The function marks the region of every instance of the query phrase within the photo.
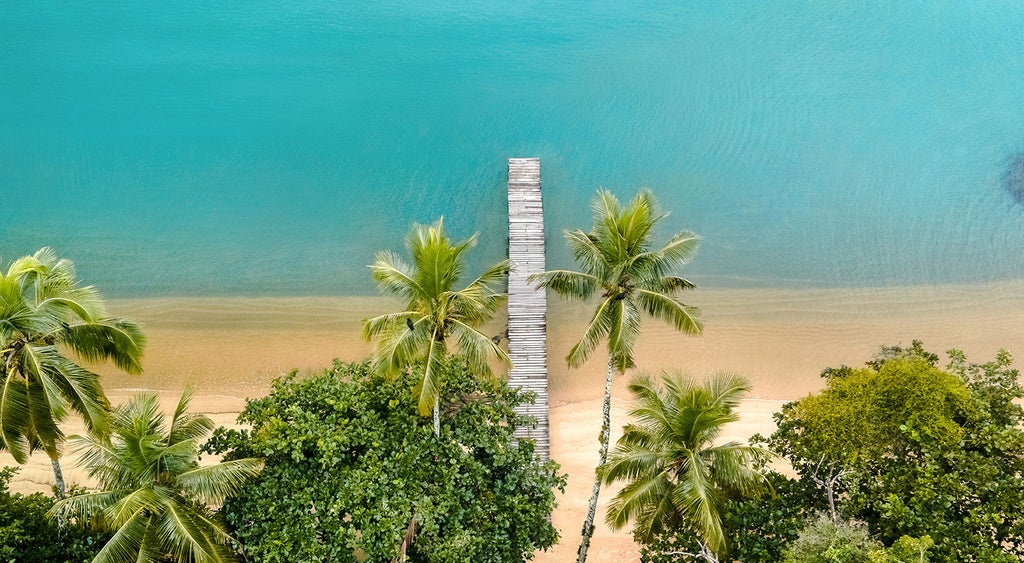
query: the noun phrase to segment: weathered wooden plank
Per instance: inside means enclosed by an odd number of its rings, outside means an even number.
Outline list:
[[[537,428],[518,429],[517,437],[535,439],[538,454],[545,460],[550,458],[549,417],[546,335],[546,294],[528,282],[528,276],[545,271],[543,211],[540,177],[540,163],[538,158],[510,158],[508,162],[509,248],[510,269],[508,294],[509,340],[509,352],[513,365],[509,378],[509,385],[534,392],[537,396],[533,403],[520,406],[519,412],[537,419]]]

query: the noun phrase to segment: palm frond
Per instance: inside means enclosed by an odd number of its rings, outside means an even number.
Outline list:
[[[97,516],[103,517],[104,511],[113,506],[130,493],[130,491],[121,490],[81,493],[59,500],[53,504],[46,514],[50,518],[62,518],[66,520],[73,518],[84,519]]]
[[[609,267],[608,258],[597,243],[601,240],[595,236],[585,233],[581,229],[563,231],[563,235],[574,259],[582,268],[586,272],[593,275],[600,276]]]
[[[432,411],[439,394],[437,377],[441,368],[442,361],[447,354],[444,342],[438,340],[437,336],[440,329],[436,328],[433,336],[430,340],[424,358],[423,377],[418,386],[418,408],[421,416],[428,416]]]
[[[632,351],[640,335],[642,320],[640,312],[630,298],[612,297],[609,310],[610,316],[610,329],[608,333],[608,348],[610,357],[617,370],[621,373],[634,366]]]
[[[551,270],[539,274],[535,274],[529,277],[530,283],[536,283],[538,288],[548,288],[571,301],[585,301],[591,298],[600,286],[600,282],[595,276],[579,272],[564,270]]]
[[[263,464],[262,460],[255,458],[245,458],[197,468],[178,474],[175,481],[178,486],[191,497],[199,499],[207,503],[219,504],[226,498],[241,491],[248,482],[259,474]]]
[[[29,400],[27,390],[27,383],[23,378],[9,372],[0,383],[0,446],[10,452],[15,461],[21,464],[26,462],[31,444],[27,436],[29,429],[25,426],[29,416]]]
[[[425,290],[415,278],[413,269],[398,255],[390,251],[381,251],[376,254],[375,262],[370,267],[373,279],[377,282],[378,286],[383,292],[398,295],[410,300],[414,300],[425,294]]]
[[[74,411],[81,415],[89,431],[94,433],[103,434],[108,431],[110,416],[110,407],[109,402],[103,391],[98,375],[91,372],[53,351],[52,363],[54,368],[50,378]]]
[[[641,479],[633,480],[622,488],[609,504],[606,514],[606,523],[614,530],[620,529],[631,521],[637,521],[650,507],[660,502],[663,498],[671,496],[671,482],[664,471]]]
[[[704,466],[703,461],[697,453],[691,450],[687,452],[688,457],[687,462],[688,470],[680,478],[672,492],[673,503],[678,507],[685,519],[691,523],[703,541],[715,552],[720,552],[725,546],[725,537],[718,509],[718,501],[713,485],[708,476],[708,468]]]
[[[111,538],[96,555],[92,563],[133,563],[150,562],[140,558],[140,547],[145,544],[145,539],[153,517],[140,512],[118,529]]]
[[[703,325],[700,319],[701,311],[695,307],[688,306],[669,296],[664,294],[644,289],[636,289],[636,301],[645,312],[654,317],[668,322],[677,330],[690,335],[702,334]]]
[[[203,519],[190,508],[176,503],[168,503],[154,524],[160,544],[164,546],[171,558],[176,561],[193,561],[197,563],[209,563],[222,561],[221,551],[216,544],[215,537],[211,537]]]
[[[129,373],[137,374],[142,372],[141,360],[146,340],[138,324],[118,318],[105,318],[81,324],[70,324],[62,334],[61,341],[72,349],[77,355],[91,362],[110,360],[119,368]]]
[[[465,357],[469,364],[485,375],[491,372],[487,362],[493,359],[499,361],[502,365],[510,366],[511,362],[507,353],[503,350],[488,337],[473,327],[459,321],[452,321],[452,334],[455,338],[459,354]]]
[[[369,341],[375,340],[384,334],[397,328],[407,328],[407,322],[415,322],[423,320],[425,316],[421,311],[406,310],[401,312],[385,314],[375,317],[364,319],[362,325],[362,331],[361,335],[364,340]]]
[[[413,325],[411,329],[404,322],[400,324],[395,322],[380,330],[375,336],[377,343],[373,355],[375,369],[382,373],[393,375],[406,368],[415,359],[420,358],[429,345],[432,335],[431,321],[429,317],[421,315],[413,320],[409,320]]]
[[[194,392],[194,387],[188,385],[183,391],[178,403],[172,416],[170,429],[168,435],[168,444],[175,444],[185,442],[198,442],[216,427],[211,419],[203,413],[188,413],[187,410]]]
[[[580,367],[588,358],[591,353],[603,339],[607,338],[611,331],[614,318],[612,310],[614,303],[614,297],[606,297],[598,306],[579,341],[571,348],[566,360],[570,367]]]

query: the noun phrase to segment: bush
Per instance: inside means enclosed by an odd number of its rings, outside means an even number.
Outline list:
[[[63,532],[56,523],[46,517],[46,513],[54,503],[54,499],[41,493],[26,495],[10,492],[8,486],[18,469],[9,467],[0,469],[0,563],[82,563],[90,561],[109,538],[108,534],[93,529],[84,522],[68,522]]]
[[[255,455],[265,458],[265,468],[256,482],[225,502],[221,512],[252,562],[324,562],[391,561],[405,545],[409,562],[511,562],[532,558],[533,551],[554,545],[558,534],[547,519],[554,506],[554,489],[564,489],[565,477],[557,474],[557,464],[537,460],[531,441],[513,442],[513,429],[527,422],[512,411],[527,396],[500,383],[474,376],[462,361],[453,358],[442,369],[442,433],[435,438],[430,419],[421,417],[410,388],[416,380],[414,373],[391,380],[372,374],[366,364],[337,364],[323,374],[303,380],[293,374],[275,382],[269,396],[248,402],[238,421],[252,425],[252,431],[235,432],[218,429],[206,450],[226,454],[228,458]]]

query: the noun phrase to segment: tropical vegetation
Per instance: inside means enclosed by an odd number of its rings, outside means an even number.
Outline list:
[[[919,553],[915,561],[1015,561],[1024,556],[1024,414],[1018,402],[1024,395],[1009,354],[1001,351],[992,362],[969,363],[962,352],[951,349],[946,367],[939,367],[940,358],[916,341],[910,347],[888,346],[861,368],[842,366],[822,371],[827,383],[822,391],[785,405],[777,415],[778,431],[760,441],[786,458],[796,472],[796,479],[770,472],[779,494],[773,498],[753,499],[727,506],[724,524],[727,535],[738,538],[761,537],[757,542],[745,541],[746,560],[779,561],[794,555],[785,553],[798,537],[830,537],[820,522],[820,512],[833,522],[863,521],[871,539],[890,553]]]
[[[192,390],[185,389],[167,426],[154,394],[140,394],[115,410],[110,434],[74,438],[89,476],[99,483],[99,491],[79,493],[59,501],[50,510],[51,514],[70,519],[88,519],[113,534],[95,557],[94,563],[163,562],[221,563],[237,560],[232,539],[207,507],[221,502],[228,496],[237,492],[258,473],[260,461],[252,457],[199,466],[198,459],[200,442],[214,426],[208,416],[187,412]]]
[[[100,530],[89,521],[66,521],[61,524],[45,516],[54,503],[54,499],[42,493],[23,494],[11,492],[8,486],[19,468],[10,467],[0,469],[0,563],[76,563],[91,561],[101,547],[109,539],[110,534]],[[72,495],[77,490],[72,488]]]
[[[717,443],[724,425],[738,420],[739,401],[750,388],[746,380],[737,376],[721,376],[701,384],[676,375],[665,374],[660,384],[647,375],[634,378],[628,387],[636,399],[629,413],[633,422],[628,424],[606,463],[598,469],[606,485],[622,480],[626,483],[609,505],[606,521],[615,530],[632,521],[634,537],[641,543],[648,543],[660,536],[675,533],[694,533],[699,547],[694,555],[714,562],[727,552],[727,538],[723,529],[721,513],[725,499],[759,495],[768,490],[767,481],[758,469],[773,456],[766,448],[734,442]]]
[[[81,416],[90,432],[102,435],[108,430],[109,403],[100,384],[98,375],[83,366],[82,362],[112,361],[117,367],[131,373],[141,373],[141,360],[145,339],[138,325],[128,320],[110,316],[98,289],[79,283],[72,261],[58,258],[53,250],[47,247],[12,262],[5,272],[0,273],[0,363],[4,367],[0,377],[0,450],[8,450],[18,463],[24,463],[34,450],[44,450],[49,457],[54,471],[58,498],[65,496],[65,485],[59,461],[65,436],[59,427],[71,411]]]
[[[612,382],[614,374],[621,374],[634,365],[633,349],[640,336],[644,314],[669,322],[673,328],[687,334],[699,334],[702,330],[698,309],[684,304],[676,297],[680,292],[695,288],[693,284],[675,273],[695,255],[700,238],[689,230],[672,235],[663,245],[656,246],[652,239],[655,226],[668,215],[661,213],[650,190],[642,190],[625,208],[610,191],[601,190],[593,200],[594,223],[590,231],[567,230],[564,234],[570,250],[580,270],[550,270],[534,277],[533,281],[571,301],[588,302],[596,298],[597,305],[583,334],[567,355],[568,366],[576,368],[584,364],[601,342],[606,342],[608,355],[599,450],[599,465],[606,463],[610,439],[610,415]],[[589,503],[578,554],[578,563],[585,562],[593,531],[602,478],[597,476]]]
[[[490,373],[489,361],[495,360],[507,365],[510,359],[498,344],[479,330],[480,325],[490,320],[500,309],[506,295],[493,289],[506,276],[509,265],[507,260],[494,264],[462,288],[457,287],[465,269],[466,253],[476,245],[476,234],[466,240],[453,242],[446,235],[442,217],[430,226],[415,224],[405,240],[410,262],[391,251],[380,251],[371,267],[373,277],[382,292],[400,297],[406,302],[404,310],[366,319],[363,326],[363,337],[376,343],[373,358],[375,368],[392,375],[409,370],[414,363],[424,365],[414,386],[421,415],[433,412],[435,435],[440,432],[438,371],[452,346],[479,373]]]
[[[555,505],[554,490],[564,490],[565,476],[557,474],[557,464],[537,458],[532,441],[512,439],[516,427],[530,422],[512,409],[531,397],[474,371],[470,361],[452,356],[437,364],[434,376],[448,390],[439,403],[443,414],[440,439],[434,439],[430,420],[419,415],[419,399],[410,395],[408,386],[423,376],[424,365],[391,379],[363,364],[336,363],[329,371],[303,379],[294,374],[275,381],[269,396],[249,401],[238,419],[252,430],[234,431],[218,429],[207,450],[232,458],[257,454],[265,459],[266,467],[255,482],[229,497],[221,510],[234,535],[245,547],[249,562],[325,562],[387,561],[432,562],[511,562],[532,559],[534,551],[554,545],[558,535],[548,518]]]

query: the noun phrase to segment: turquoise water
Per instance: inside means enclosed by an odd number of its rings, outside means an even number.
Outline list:
[[[47,244],[76,261],[82,276],[111,296],[359,294],[373,292],[366,266],[379,248],[398,248],[410,222],[445,216],[452,233],[463,237],[481,229],[478,262],[505,256],[505,159],[510,156],[541,156],[552,264],[567,264],[560,229],[589,225],[589,199],[599,185],[626,197],[649,185],[672,213],[663,232],[691,228],[706,238],[687,275],[704,287],[810,287],[961,283],[1024,278],[1024,209],[999,184],[1003,169],[1024,144],[1024,9],[1019,2],[652,2],[639,6],[620,1],[520,2],[255,2],[201,9],[183,3],[6,3],[0,11],[0,252],[5,261]]]

